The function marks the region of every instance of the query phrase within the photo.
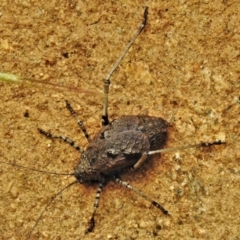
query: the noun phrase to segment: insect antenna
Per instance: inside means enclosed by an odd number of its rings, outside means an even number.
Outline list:
[[[51,204],[60,194],[71,186],[78,182],[79,181],[74,181],[65,187],[57,193],[51,197],[51,199],[47,204],[35,222],[34,226],[32,227],[30,232],[29,233],[27,237],[27,239],[30,239],[32,233],[38,224],[42,217],[44,213]],[[0,163],[1,163],[17,167],[30,170],[33,171],[39,172],[47,174],[55,175],[68,176],[74,176],[74,174],[72,173],[68,174],[66,173],[48,172],[50,171],[41,170],[29,167],[24,166],[17,164],[8,162],[0,161]]]
[[[75,181],[71,183],[65,187],[53,196],[51,198],[51,200],[50,200],[42,211],[41,213],[35,222],[34,226],[32,227],[30,232],[29,233],[27,237],[27,239],[31,239],[30,238],[32,234],[32,233],[38,224],[42,217],[44,213],[44,211],[45,213],[47,209],[52,203],[60,194],[71,186],[79,182],[77,181]]]
[[[74,174],[72,173],[65,173],[51,172],[43,170],[40,170],[38,169],[25,166],[24,166],[17,164],[9,162],[0,161],[0,163],[9,165],[20,168],[25,169],[27,169],[33,171],[44,173],[54,175],[69,176],[74,176]]]

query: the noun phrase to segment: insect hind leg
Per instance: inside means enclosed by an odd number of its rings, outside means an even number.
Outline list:
[[[161,149],[152,151],[145,152],[145,153],[143,154],[148,156],[160,153],[174,152],[174,151],[190,149],[191,148],[210,147],[214,145],[220,145],[225,144],[225,141],[219,140],[211,142],[202,142],[195,144],[191,144],[183,146],[170,148]],[[135,164],[136,165],[138,162]]]
[[[53,138],[51,139],[57,138],[62,140],[74,148],[82,154],[83,153],[85,152],[72,140],[67,137],[59,135],[52,135],[51,133],[47,132],[40,128],[38,128],[38,130],[40,133],[41,134],[47,137],[48,138]]]
[[[139,35],[142,31],[146,25],[148,16],[148,7],[146,7],[144,11],[143,18],[141,24],[133,36],[128,43],[119,57],[113,66],[110,70],[105,79],[104,84],[103,92],[104,94],[103,104],[102,121],[102,125],[105,126],[109,124],[108,113],[108,98],[110,82],[110,79],[112,75],[120,64],[126,54]]]

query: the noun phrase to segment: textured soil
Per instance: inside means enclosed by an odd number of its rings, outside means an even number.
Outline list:
[[[0,0],[0,54],[1,64],[0,71],[69,87],[76,87],[95,92],[90,94],[49,89],[47,85],[38,85],[34,82],[31,86],[0,83],[1,102],[0,107],[0,220],[0,239],[114,239],[119,240],[168,239],[240,239],[240,167],[239,134],[240,120],[239,110],[240,104],[240,83],[239,79],[240,67],[240,4],[235,0],[223,1],[156,1],[108,1],[104,4],[99,1],[60,0],[56,1],[38,0],[12,1]],[[74,177],[53,175],[33,171],[29,168],[61,173],[72,173],[80,157],[76,150],[57,140],[48,139],[38,133],[37,128],[39,127],[56,134],[68,136],[84,148],[88,143],[76,125],[76,119],[72,118],[65,107],[65,100],[69,101],[85,123],[92,137],[101,128],[102,94],[103,80],[129,40],[140,24],[145,6],[149,6],[149,16],[146,28],[138,38],[111,79],[109,114],[111,119],[127,114],[146,114],[163,118],[171,122],[166,147],[175,147],[204,141],[225,140],[227,144],[203,149],[194,149],[163,154],[145,164],[137,171],[123,174],[122,178],[164,206],[172,215],[166,216],[144,199],[114,183],[109,183],[104,189],[96,216],[96,224],[94,232],[83,235],[92,211],[97,186],[75,184],[63,192],[47,209],[34,229],[36,221],[52,197],[70,183],[74,181]],[[5,161],[28,167],[24,169],[1,162]]]

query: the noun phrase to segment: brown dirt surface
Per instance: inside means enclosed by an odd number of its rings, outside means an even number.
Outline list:
[[[240,5],[238,1],[195,1],[156,1],[91,1],[63,0],[56,1],[35,0],[12,1],[0,0],[0,44],[1,72],[13,73],[25,77],[66,86],[78,87],[96,92],[95,95],[48,90],[46,85],[38,87],[34,84],[30,87],[0,82],[0,153],[1,161],[9,162],[37,169],[62,173],[71,173],[79,160],[79,153],[67,145],[55,140],[47,139],[38,133],[37,128],[39,127],[56,134],[66,135],[84,148],[88,143],[65,107],[65,98],[69,101],[93,136],[101,128],[100,121],[102,106],[101,92],[104,78],[141,22],[145,5],[149,7],[149,19],[146,27],[138,38],[113,76],[110,91],[109,113],[111,120],[125,114],[147,114],[161,117],[172,122],[166,147],[181,146],[202,141],[227,140],[225,145],[202,149],[194,149],[169,153],[151,161],[135,172],[125,174],[121,177],[164,206],[171,213],[170,217],[164,215],[145,200],[114,183],[109,183],[104,189],[96,216],[96,226],[94,232],[83,236],[93,207],[96,185],[84,185],[76,184],[58,196],[45,212],[29,239],[114,239],[118,240],[171,239],[240,239],[240,153],[239,149],[240,105],[240,83],[239,79],[240,67]],[[73,181],[73,177],[49,175],[0,163],[0,239],[26,239],[33,226],[50,199],[63,188]]]

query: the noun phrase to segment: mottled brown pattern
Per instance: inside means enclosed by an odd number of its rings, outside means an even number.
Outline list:
[[[239,239],[240,213],[239,197],[240,156],[239,145],[240,137],[239,124],[240,60],[239,56],[240,36],[240,1],[199,0],[187,1],[167,0],[138,1],[134,0],[104,1],[30,0],[16,1],[0,0],[0,55],[2,71],[73,87],[76,86],[101,92],[104,78],[141,21],[144,7],[149,6],[149,18],[147,26],[127,55],[120,67],[113,75],[110,89],[109,114],[110,119],[116,119],[123,115],[141,115],[145,114],[165,119],[171,123],[167,145],[171,147],[204,141],[211,141],[226,138],[227,145],[165,154],[129,175],[122,175],[123,179],[166,206],[172,217],[166,217],[149,203],[115,184],[109,183],[101,199],[99,210],[96,215],[98,222],[95,230],[83,239],[115,239],[119,240],[134,239]],[[98,95],[94,96],[47,90],[43,87],[37,89],[0,83],[0,156],[2,160],[49,171],[71,173],[79,160],[79,153],[68,146],[42,137],[36,129],[40,127],[53,133],[65,135],[74,140],[82,147],[86,147],[87,141],[79,131],[65,106],[65,99],[69,101],[85,123],[90,135],[94,136],[101,127],[102,98]],[[0,239],[25,239],[40,213],[54,194],[75,179],[73,178],[51,176],[0,164]],[[65,191],[48,209],[33,234],[32,239],[77,239],[84,232],[92,210],[92,202],[97,186],[77,184]],[[28,110],[29,118],[23,117]]]

